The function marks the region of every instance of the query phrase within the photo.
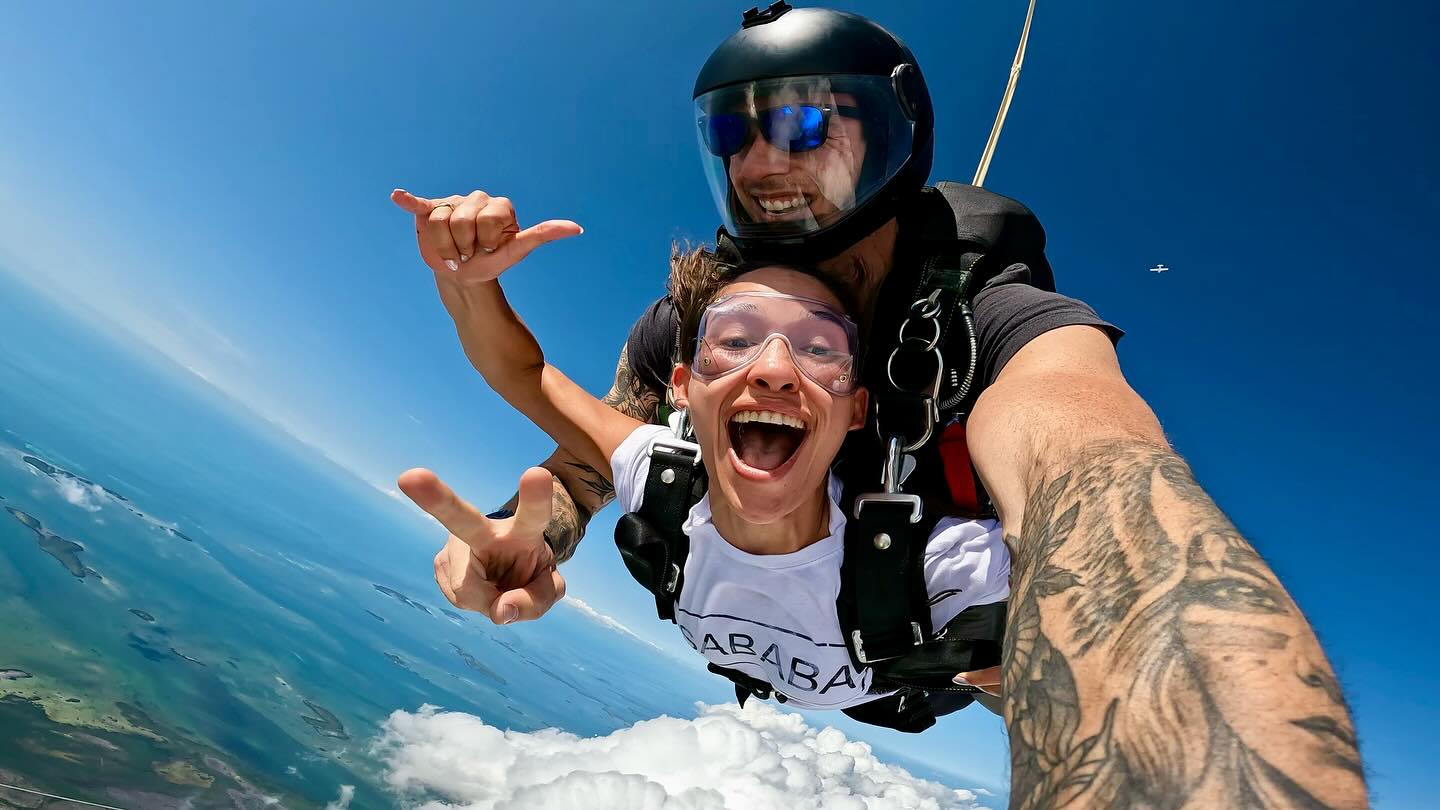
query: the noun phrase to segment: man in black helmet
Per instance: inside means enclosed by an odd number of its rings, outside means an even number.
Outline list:
[[[969,187],[924,188],[933,152],[933,115],[923,76],[908,49],[884,29],[852,14],[777,5],[747,14],[743,28],[720,45],[701,71],[695,95],[703,159],[721,217],[720,255],[815,263],[852,287],[862,302],[871,340],[864,376],[879,407],[841,459],[848,477],[877,479],[888,448],[898,446],[915,460],[903,490],[920,494],[927,510],[983,511],[993,502],[1013,553],[1012,597],[999,682],[1012,749],[1012,796],[1015,806],[1363,807],[1365,791],[1354,733],[1338,684],[1309,626],[1273,573],[1195,481],[1187,466],[1169,447],[1154,415],[1124,380],[1113,346],[1120,333],[1083,304],[1054,293],[1038,223],[1018,204]],[[436,559],[437,577],[451,601],[502,622],[539,617],[564,590],[550,568],[572,554],[587,519],[614,495],[605,473],[582,465],[562,449],[543,465],[555,473],[551,521],[542,538],[505,516],[483,517],[438,482],[412,480],[407,492],[451,528],[453,536]],[[407,205],[449,260],[515,243],[526,251],[550,237],[542,226],[520,231],[508,202],[479,193]],[[608,402],[644,419],[659,413],[674,352],[674,308],[662,299],[634,326]],[[446,301],[465,335],[463,295]]]

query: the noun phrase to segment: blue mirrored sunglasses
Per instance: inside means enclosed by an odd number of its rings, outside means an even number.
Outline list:
[[[814,150],[825,142],[831,113],[837,113],[849,117],[859,117],[859,108],[844,106],[788,104],[758,111],[755,117],[743,112],[721,113],[703,116],[699,123],[708,151],[719,157],[729,157],[741,151],[750,141],[755,131],[759,131],[771,145],[783,151],[799,153]]]

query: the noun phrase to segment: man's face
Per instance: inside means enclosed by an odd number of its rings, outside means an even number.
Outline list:
[[[854,109],[857,100],[848,94],[819,92],[810,95],[796,92],[755,99],[755,110],[762,111],[788,105],[809,105],[829,108],[826,138],[817,148],[801,152],[789,152],[783,143],[777,146],[758,133],[729,160],[728,171],[731,187],[750,221],[756,223],[806,222],[812,220],[821,228],[853,206],[866,150],[866,144],[860,120],[839,113],[839,108]]]

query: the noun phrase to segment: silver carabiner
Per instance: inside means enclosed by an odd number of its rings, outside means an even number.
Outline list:
[[[882,472],[882,492],[860,494],[854,502],[853,513],[856,519],[859,519],[865,505],[869,503],[899,503],[910,507],[909,523],[915,523],[919,521],[923,515],[923,506],[920,498],[916,495],[902,492],[900,488],[904,475],[904,466],[905,452],[902,437],[898,434],[893,434],[887,438],[885,463]],[[877,548],[884,549],[889,547],[889,538],[885,537],[881,546],[881,536],[877,536],[875,540]]]
[[[901,447],[901,439],[898,433],[889,437],[887,442],[885,463],[882,472],[882,489],[886,494],[900,491],[904,454]]]

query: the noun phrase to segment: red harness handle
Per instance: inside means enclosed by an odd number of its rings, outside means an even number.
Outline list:
[[[945,427],[942,433],[939,445],[939,449],[952,501],[961,508],[974,513],[981,511],[975,474],[968,448],[964,421],[955,421]]]

